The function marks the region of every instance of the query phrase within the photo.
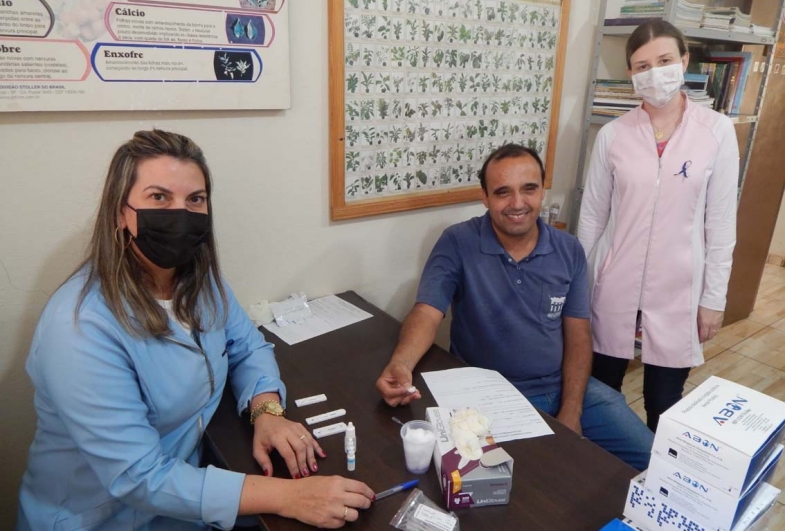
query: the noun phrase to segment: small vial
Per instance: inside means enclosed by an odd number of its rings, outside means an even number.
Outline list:
[[[345,451],[347,455],[347,471],[354,471],[356,467],[356,447],[357,449],[356,432],[355,427],[352,422],[349,422],[345,432]]]

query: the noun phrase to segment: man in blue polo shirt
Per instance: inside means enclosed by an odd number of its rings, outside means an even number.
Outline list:
[[[389,405],[404,405],[420,397],[419,392],[409,393],[414,368],[433,343],[439,325],[451,305],[452,309],[451,352],[471,365],[499,371],[536,406],[639,470],[647,469],[653,434],[627,405],[623,395],[590,377],[592,357],[588,284],[585,254],[577,238],[546,225],[538,218],[544,197],[544,167],[536,151],[513,144],[497,149],[485,162],[480,173],[486,215],[447,228],[436,244],[424,268],[415,305],[404,321],[392,359],[375,384]]]

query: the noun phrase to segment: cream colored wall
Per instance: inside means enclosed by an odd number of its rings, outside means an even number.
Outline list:
[[[263,298],[272,300],[301,289],[312,297],[351,289],[400,319],[412,304],[420,270],[436,238],[446,226],[484,212],[480,204],[447,207],[339,223],[330,222],[328,206],[328,130],[326,2],[299,0],[290,3],[292,109],[284,112],[78,113],[0,114],[0,388],[3,394],[0,403],[0,530],[15,521],[17,489],[34,429],[33,391],[23,367],[37,317],[48,298],[81,259],[110,155],[136,130],[155,126],[188,134],[203,147],[215,176],[214,208],[221,259],[225,275],[244,305]],[[599,0],[573,2],[554,182],[549,198],[563,204],[574,182],[590,50]]]

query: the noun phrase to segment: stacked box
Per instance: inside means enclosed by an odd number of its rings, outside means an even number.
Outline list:
[[[732,382],[712,376],[661,416],[652,451],[653,455],[665,461],[671,461],[686,473],[730,494],[739,497],[745,492],[763,467],[782,439],[785,428],[785,403],[761,393]]]
[[[749,525],[743,523],[749,513],[763,514],[760,500],[771,494],[773,488],[767,483],[783,452],[781,441],[785,432],[785,403],[735,383],[712,376],[661,416],[652,450],[652,458],[644,480],[632,484],[625,509],[625,515],[644,527],[662,529],[665,524],[680,521],[673,529],[732,531],[748,529]],[[640,496],[645,491],[645,500]]]
[[[657,493],[651,491],[644,486],[647,479],[647,472],[643,472],[631,480],[625,504],[624,515],[632,522],[628,524],[636,530],[651,531],[715,531],[715,529],[695,519],[690,515],[671,505],[669,500],[662,499]],[[781,491],[767,483],[763,483],[756,493],[749,506],[731,531],[775,531],[767,525],[778,497]]]

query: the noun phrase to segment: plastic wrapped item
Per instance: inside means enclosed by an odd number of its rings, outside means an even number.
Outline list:
[[[394,528],[404,531],[459,531],[460,529],[458,517],[452,512],[447,512],[439,507],[419,490],[415,488],[407,498],[390,522]]]
[[[292,323],[301,323],[312,315],[310,307],[308,304],[306,294],[302,292],[291,294],[288,298],[282,301],[269,304],[276,323],[282,327]]]

